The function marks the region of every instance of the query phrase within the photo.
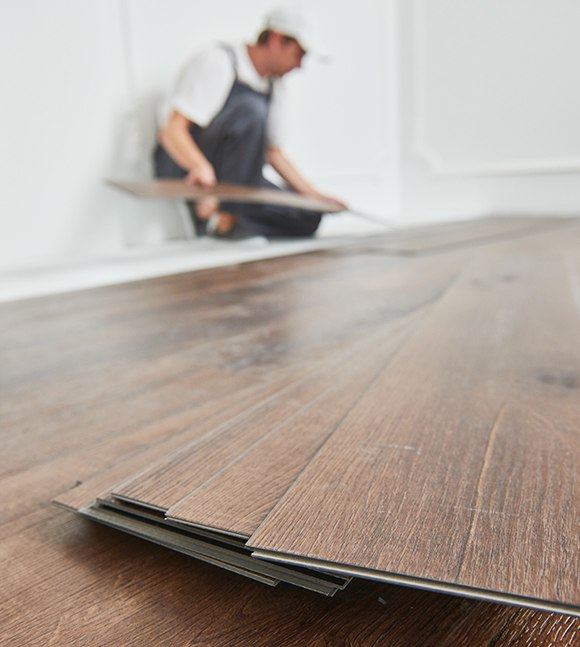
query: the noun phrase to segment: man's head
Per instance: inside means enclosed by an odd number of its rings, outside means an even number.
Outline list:
[[[257,44],[264,53],[264,58],[268,63],[270,74],[274,76],[282,76],[295,69],[300,67],[304,56],[309,53],[325,58],[319,39],[314,37],[313,30],[312,16],[299,8],[296,4],[281,6],[271,11],[266,17],[263,29],[258,38]]]
[[[304,56],[306,52],[295,38],[278,31],[270,29],[264,29],[258,37],[257,44],[265,53],[268,62],[269,72],[272,76],[276,76],[281,77],[295,69],[300,68]]]

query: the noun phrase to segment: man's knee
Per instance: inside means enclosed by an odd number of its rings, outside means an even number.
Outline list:
[[[309,213],[303,217],[301,225],[301,235],[308,236],[314,235],[318,229],[322,219],[322,215],[318,213]]]
[[[290,209],[288,216],[278,223],[280,230],[280,235],[292,237],[306,237],[313,236],[317,231],[322,219],[322,215],[314,212],[297,212]]]

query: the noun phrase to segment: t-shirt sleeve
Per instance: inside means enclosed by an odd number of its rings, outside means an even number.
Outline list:
[[[286,117],[285,104],[285,87],[282,80],[276,80],[274,87],[269,112],[266,133],[267,131],[267,147],[283,147]]]
[[[169,111],[176,110],[193,122],[203,128],[209,124],[222,108],[231,89],[234,79],[234,73],[230,59],[227,52],[221,48],[217,47],[197,53],[184,67],[179,75],[175,88],[169,99],[168,106]]]

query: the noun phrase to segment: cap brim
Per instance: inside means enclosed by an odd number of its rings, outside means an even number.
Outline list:
[[[298,39],[297,41],[300,46],[305,51],[309,58],[311,58],[323,63],[330,63],[332,59],[330,52],[324,47],[319,44],[315,45],[308,39]]]

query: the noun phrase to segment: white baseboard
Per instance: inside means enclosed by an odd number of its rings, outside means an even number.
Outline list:
[[[255,238],[234,242],[222,241],[206,238],[166,243],[161,246],[134,249],[115,256],[95,258],[83,261],[73,260],[54,262],[43,266],[20,268],[0,273],[0,301],[17,300],[115,284],[195,270],[247,262],[262,259],[295,254],[337,246],[350,242],[353,238],[385,231],[382,227],[368,223],[362,223],[352,217],[339,216],[328,226],[322,226],[319,235],[314,239],[270,242],[262,238]]]

